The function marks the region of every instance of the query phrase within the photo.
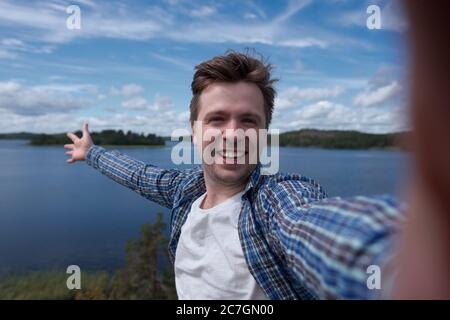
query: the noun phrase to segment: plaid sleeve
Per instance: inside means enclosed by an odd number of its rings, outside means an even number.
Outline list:
[[[174,200],[174,195],[181,180],[181,171],[174,169],[162,169],[135,159],[123,154],[116,150],[108,151],[102,147],[98,146],[93,146],[88,151],[86,155],[86,163],[120,184],[133,190],[144,197],[157,203],[165,207],[172,208]]]
[[[395,235],[401,219],[401,212],[400,205],[396,199],[391,196],[375,196],[371,197],[361,196],[345,199],[339,198],[331,198],[305,203],[290,190],[282,186],[275,189],[270,197],[274,208],[270,223],[272,239],[276,239],[275,247],[281,251],[288,269],[295,279],[315,296],[321,299],[367,299],[377,297],[379,289],[368,289],[367,282],[370,275],[368,267],[372,265],[379,267],[381,279],[383,276],[383,268],[392,256]]]

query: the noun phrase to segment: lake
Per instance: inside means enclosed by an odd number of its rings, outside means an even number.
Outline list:
[[[139,236],[140,224],[153,221],[157,212],[163,212],[168,220],[169,211],[112,181],[84,163],[66,164],[65,150],[59,146],[34,147],[22,140],[0,140],[0,276],[11,273],[54,268],[65,268],[71,264],[77,264],[84,270],[113,270],[123,264],[126,241]],[[405,153],[398,151],[368,150],[329,150],[310,148],[287,148],[280,148],[280,172],[300,173],[320,182],[330,196],[369,195],[387,193],[398,194],[406,173],[408,157]],[[173,166],[170,159],[171,147],[132,148],[116,148],[133,157],[155,165],[168,167]]]

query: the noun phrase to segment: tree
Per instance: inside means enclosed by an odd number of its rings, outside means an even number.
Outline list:
[[[167,260],[167,249],[168,241],[163,232],[165,226],[163,222],[163,217],[160,212],[154,224],[144,224],[141,228],[141,238],[129,241],[127,245],[127,254],[125,267],[117,272],[113,280],[112,289],[110,298],[115,299],[177,299],[174,282],[173,268]]]

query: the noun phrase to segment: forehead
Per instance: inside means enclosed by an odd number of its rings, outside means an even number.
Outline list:
[[[217,112],[238,114],[241,113],[255,113],[264,116],[264,98],[258,86],[252,83],[243,82],[231,83],[217,82],[210,85],[201,93],[199,101],[200,103],[200,108],[198,118],[201,118],[209,113]]]

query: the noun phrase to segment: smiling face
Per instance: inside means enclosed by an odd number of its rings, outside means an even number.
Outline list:
[[[197,122],[193,127],[194,141],[202,155],[205,178],[213,181],[217,184],[226,185],[240,185],[245,183],[256,165],[253,161],[249,161],[249,143],[237,143],[242,135],[236,134],[241,130],[246,131],[250,129],[258,133],[258,129],[265,129],[266,122],[264,108],[264,98],[259,88],[254,84],[240,81],[236,83],[215,82],[207,87],[200,95]],[[213,153],[214,159],[213,164],[204,159],[205,148],[210,148],[214,140],[206,136],[212,133],[213,137],[219,132],[223,141],[223,149]]]

